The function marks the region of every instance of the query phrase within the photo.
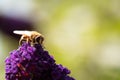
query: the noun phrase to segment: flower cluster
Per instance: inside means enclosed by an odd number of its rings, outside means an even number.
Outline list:
[[[44,50],[40,44],[36,44],[35,46],[31,46],[29,43],[25,43],[21,45],[18,49],[11,52],[10,51],[10,56],[6,58],[5,62],[6,64],[5,71],[6,69],[6,80],[76,80],[68,75],[69,73],[70,75],[70,70],[69,70],[61,65],[62,64],[56,64],[55,61],[52,56],[50,56],[48,51]]]

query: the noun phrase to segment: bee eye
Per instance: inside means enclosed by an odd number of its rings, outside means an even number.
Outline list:
[[[44,39],[42,36],[39,36],[35,38],[35,41],[38,43],[42,44],[42,43]]]

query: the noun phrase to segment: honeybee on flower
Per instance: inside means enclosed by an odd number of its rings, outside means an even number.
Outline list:
[[[19,30],[16,30],[12,32],[19,35],[22,35],[20,41],[19,40],[19,45],[22,45],[24,41],[25,42],[30,43],[32,45],[36,44],[40,44],[43,45],[44,38],[42,34],[41,34],[36,31],[28,31],[24,30],[26,31]]]

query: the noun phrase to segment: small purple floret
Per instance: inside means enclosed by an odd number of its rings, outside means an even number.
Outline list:
[[[5,69],[6,73],[6,77],[5,75],[6,80],[75,80],[75,79],[67,75],[70,74],[70,70],[69,70],[61,65],[62,64],[56,64],[55,61],[52,56],[50,56],[48,51],[44,50],[41,45],[37,44],[35,46],[31,46],[30,44],[25,43],[18,48],[18,49],[11,52],[10,51],[10,56],[6,58],[5,62],[6,66]]]

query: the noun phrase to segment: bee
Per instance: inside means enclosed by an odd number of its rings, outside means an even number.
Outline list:
[[[19,41],[19,45],[21,45],[25,42],[30,43],[32,45],[38,44],[43,45],[44,38],[42,34],[41,34],[36,31],[24,31],[20,30],[16,30],[12,32],[19,35],[21,35],[21,37]]]

